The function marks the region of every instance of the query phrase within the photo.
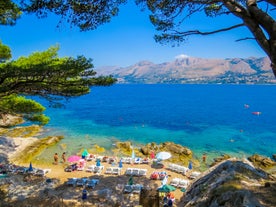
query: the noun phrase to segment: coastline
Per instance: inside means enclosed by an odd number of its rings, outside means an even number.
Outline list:
[[[169,184],[173,179],[177,178],[190,181],[187,187],[190,188],[194,182],[197,182],[198,178],[194,179],[189,179],[190,173],[198,170],[194,169],[189,173],[184,174],[169,170],[168,167],[171,162],[163,160],[164,168],[154,168],[151,161],[149,164],[123,164],[122,172],[118,175],[105,174],[105,170],[113,165],[106,162],[102,162],[104,169],[102,173],[96,174],[84,171],[64,172],[65,167],[71,164],[67,162],[65,163],[60,162],[56,165],[36,162],[33,164],[33,168],[45,169],[49,170],[45,177],[39,179],[35,176],[21,175],[17,174],[9,176],[6,181],[10,183],[6,189],[7,183],[3,185],[1,190],[5,190],[11,198],[9,202],[14,204],[14,206],[23,205],[22,202],[26,205],[49,206],[59,204],[57,205],[72,206],[83,206],[84,202],[81,197],[83,187],[76,187],[68,186],[67,182],[69,178],[79,178],[98,179],[100,182],[94,189],[87,189],[89,199],[84,203],[91,206],[139,206],[139,194],[127,194],[122,192],[123,188],[128,182],[130,177],[126,175],[126,170],[129,168],[139,168],[148,170],[146,176],[140,177],[133,177],[134,183],[142,184],[144,188],[155,190],[162,185],[161,180],[154,180],[150,179],[150,175],[154,172],[159,172],[166,171],[168,176],[167,183]],[[15,157],[27,148],[37,142],[38,138],[5,138],[6,155],[15,165],[17,161],[12,159]],[[177,188],[174,192],[175,199],[174,206],[183,206],[183,201],[185,198],[185,192],[181,192],[181,188]],[[201,174],[203,176],[210,175],[216,166],[210,167]],[[87,166],[96,164],[95,160],[87,162]],[[20,165],[28,168],[31,163],[25,163]],[[14,147],[13,151],[9,154],[9,148],[11,148]],[[51,180],[50,184],[46,184],[46,180]],[[234,161],[239,159],[231,158],[227,161],[231,160]],[[4,179],[0,179],[0,183],[6,180]],[[35,199],[32,195],[36,195]],[[43,200],[43,204],[41,204],[41,200]],[[24,201],[19,199],[24,198]]]
[[[156,189],[161,186],[161,180],[150,180],[150,175],[154,172],[158,171],[160,172],[165,170],[165,166],[168,166],[169,162],[163,162],[164,168],[159,169],[151,167],[152,161],[148,164],[123,164],[123,166],[121,174],[117,176],[106,174],[103,172],[100,174],[95,174],[84,171],[77,171],[69,173],[64,171],[65,167],[72,164],[68,162],[64,163],[60,162],[56,165],[52,164],[39,163],[39,161],[32,165],[34,169],[49,169],[49,172],[47,173],[45,178],[53,180],[55,184],[55,188],[59,186],[63,189],[53,193],[54,196],[58,196],[59,194],[64,193],[64,189],[65,187],[68,195],[64,196],[64,202],[67,203],[73,202],[75,206],[82,206],[82,201],[79,197],[81,193],[81,188],[68,188],[66,184],[69,178],[82,178],[87,177],[100,180],[99,185],[94,190],[88,189],[88,193],[92,195],[94,191],[99,191],[107,189],[111,190],[116,196],[115,200],[119,198],[121,203],[123,198],[125,203],[129,202],[138,205],[139,203],[139,196],[135,194],[129,195],[125,195],[122,199],[120,196],[122,194],[122,190],[118,188],[127,184],[130,177],[125,175],[126,168],[141,168],[147,170],[147,175],[144,177],[134,177],[134,182],[137,183],[143,184],[144,187],[152,189]],[[8,158],[8,162],[28,168],[31,163],[22,163],[14,158],[21,154],[22,150],[23,151],[37,142],[38,138],[22,138],[18,137],[14,138],[3,138],[0,139],[6,141],[2,148],[6,148],[4,152]],[[188,179],[188,177],[182,174],[171,171],[166,170],[168,174],[168,183],[174,178]],[[177,206],[181,205],[179,203],[183,194],[178,188],[174,193],[175,197],[175,205]],[[16,188],[20,189],[22,184],[25,176],[15,175],[13,179],[11,175],[9,179],[22,180],[20,185],[18,183]],[[33,187],[29,186],[24,190],[27,192],[33,192]],[[104,170],[112,165],[103,161]],[[87,163],[87,165],[95,164],[95,160]],[[41,185],[41,183],[34,183],[31,185],[36,186],[37,184]],[[10,151],[10,148],[13,148],[13,151]],[[98,201],[102,203],[103,199]],[[27,184],[23,184],[24,187]],[[189,181],[192,183],[192,180]]]

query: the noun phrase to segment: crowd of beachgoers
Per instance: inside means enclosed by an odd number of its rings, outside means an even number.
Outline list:
[[[200,173],[186,166],[177,165],[172,163],[167,160],[159,160],[154,157],[149,158],[131,157],[119,157],[90,154],[84,156],[69,156],[64,159],[54,159],[51,165],[27,163],[19,165],[9,162],[0,164],[0,170],[2,177],[0,180],[1,186],[5,186],[6,197],[5,202],[15,206],[22,201],[27,206],[35,206],[36,200],[40,200],[36,206],[47,206],[50,202],[61,203],[66,206],[68,204],[93,206],[137,206],[141,203],[140,198],[141,191],[145,190],[150,191],[156,191],[159,196],[159,202],[164,206],[178,206],[182,198],[185,194],[186,189]]]

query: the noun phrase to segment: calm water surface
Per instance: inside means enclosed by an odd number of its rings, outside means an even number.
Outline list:
[[[93,87],[90,94],[73,99],[66,103],[64,108],[59,109],[49,108],[45,113],[51,117],[51,121],[46,127],[45,135],[65,135],[64,139],[60,145],[51,147],[41,155],[39,159],[48,159],[56,151],[61,154],[65,146],[68,154],[74,154],[84,148],[89,148],[96,144],[111,150],[113,142],[119,140],[123,141],[130,140],[136,145],[152,142],[157,143],[171,141],[189,147],[194,153],[196,157],[200,157],[206,151],[210,158],[225,153],[235,156],[242,157],[258,153],[263,155],[270,156],[276,152],[276,86],[272,85],[160,85],[123,85],[117,84],[110,87]],[[261,112],[261,115],[255,115],[251,112]]]

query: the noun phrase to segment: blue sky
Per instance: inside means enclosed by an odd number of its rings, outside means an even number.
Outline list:
[[[148,60],[157,63],[161,63],[174,60],[178,56],[182,54],[193,57],[210,58],[228,58],[239,57],[244,58],[253,56],[256,57],[262,57],[266,56],[259,46],[253,40],[235,42],[237,39],[251,36],[246,28],[208,36],[192,36],[178,47],[173,47],[170,45],[161,45],[155,42],[153,37],[156,32],[150,21],[146,12],[141,12],[139,8],[133,4],[129,4],[121,7],[119,15],[111,20],[111,22],[101,26],[97,29],[92,31],[81,32],[76,28],[70,28],[70,25],[63,23],[62,28],[56,28],[59,18],[52,16],[45,19],[38,19],[34,16],[23,16],[18,21],[16,25],[12,27],[8,26],[0,26],[0,40],[5,44],[11,47],[14,60],[20,56],[26,56],[35,51],[41,51],[59,43],[60,47],[59,56],[72,56],[83,55],[91,59],[92,57],[95,68],[103,66],[128,66],[143,60]],[[207,30],[229,26],[233,23],[240,23],[239,19],[232,17],[211,19],[198,15],[185,23],[185,28],[190,29],[201,28]]]

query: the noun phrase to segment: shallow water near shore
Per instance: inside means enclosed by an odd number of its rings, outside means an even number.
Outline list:
[[[207,153],[209,162],[212,158],[225,153],[238,157],[245,157],[255,153],[270,156],[276,152],[276,130],[275,126],[276,120],[276,86],[272,85],[123,85],[117,84],[110,87],[93,87],[90,94],[73,99],[65,103],[65,108],[48,108],[46,114],[51,117],[50,123],[45,127],[45,131],[42,136],[49,135],[64,135],[62,142],[56,146],[50,147],[36,159],[45,162],[52,161],[52,157],[55,152],[61,153],[65,150],[68,155],[77,153],[85,148],[90,149],[95,144],[110,150],[116,141],[131,141],[135,147],[145,143],[154,142],[158,143],[170,141],[186,146],[193,151],[195,157],[200,158],[203,153]],[[252,112],[262,112],[258,115],[252,114]],[[38,100],[46,106],[46,101]]]

